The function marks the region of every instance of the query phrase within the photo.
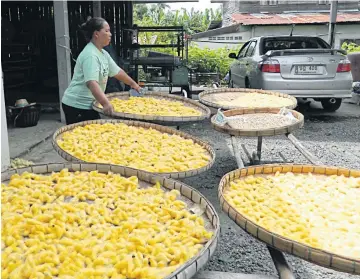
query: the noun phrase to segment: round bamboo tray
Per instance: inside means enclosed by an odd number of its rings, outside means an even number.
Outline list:
[[[233,128],[226,123],[223,127],[215,122],[216,114],[211,119],[211,123],[213,128],[218,131],[224,133],[234,136],[259,137],[257,136],[273,136],[285,134],[290,133],[302,127],[304,123],[304,116],[300,113],[291,109],[290,111],[292,114],[297,120],[297,121],[289,125],[276,127],[268,129],[257,130],[255,129],[239,129]],[[277,114],[281,109],[265,108],[257,108],[255,109],[236,109],[224,111],[224,115],[228,117],[233,116],[246,114],[269,113]]]
[[[339,271],[356,274],[360,274],[360,260],[346,257],[328,252],[324,250],[313,248],[307,245],[295,241],[272,232],[256,224],[248,219],[240,212],[230,205],[224,197],[224,193],[227,189],[231,181],[238,179],[243,179],[251,175],[269,175],[274,174],[278,171],[282,173],[290,172],[297,173],[313,173],[319,175],[343,175],[346,177],[360,177],[360,170],[354,170],[325,166],[303,165],[283,164],[277,165],[268,165],[254,166],[235,170],[227,174],[221,179],[218,190],[218,194],[222,210],[239,226],[254,237],[264,242],[268,245],[282,251],[299,257],[310,262]]]
[[[138,120],[155,123],[157,124],[178,125],[182,123],[197,122],[202,121],[209,118],[211,113],[209,108],[196,101],[179,96],[171,95],[166,93],[154,92],[146,92],[142,98],[148,98],[165,99],[171,101],[175,101],[183,103],[184,105],[195,109],[202,113],[200,116],[166,116],[148,115],[136,114],[120,112],[115,112],[111,115],[105,115],[102,108],[99,107],[99,103],[96,101],[93,102],[93,109],[106,116],[117,119],[129,119]],[[127,100],[130,96],[130,92],[118,92],[116,93],[107,94],[107,98],[111,100],[115,98],[120,99]]]
[[[97,170],[101,173],[106,173],[110,172],[119,174],[126,177],[135,176],[139,177],[139,183],[140,187],[148,187],[153,185],[159,181],[163,190],[168,191],[175,189],[182,193],[179,199],[187,203],[188,209],[204,219],[206,229],[213,232],[213,236],[203,247],[196,256],[186,262],[180,267],[163,279],[184,278],[191,278],[205,265],[213,254],[216,248],[219,236],[220,228],[220,223],[219,218],[213,206],[200,192],[189,186],[181,182],[134,169],[115,165],[87,163],[54,163],[50,164],[36,165],[23,168],[9,170],[2,173],[1,177],[2,183],[7,183],[13,174],[27,172],[39,174],[49,174],[53,172],[58,172],[65,168],[72,172],[79,171],[92,171]]]
[[[249,93],[253,93],[273,95],[278,97],[290,99],[292,102],[292,104],[284,107],[290,109],[294,109],[297,105],[297,99],[287,94],[257,89],[233,88],[223,88],[221,89],[216,89],[208,90],[204,91],[199,94],[199,101],[203,104],[210,107],[218,109],[219,108],[226,110],[241,108],[247,108],[249,107],[237,106],[232,106],[222,105],[216,102],[223,101],[230,101],[245,94]],[[283,108],[281,107],[270,107],[273,108]]]
[[[130,126],[141,127],[148,129],[151,128],[158,131],[172,135],[177,135],[182,137],[186,139],[192,139],[196,143],[203,147],[208,153],[211,158],[207,165],[201,168],[197,169],[180,172],[154,173],[152,174],[158,174],[166,177],[177,178],[182,178],[194,176],[206,171],[211,168],[215,161],[215,157],[216,157],[214,149],[207,143],[191,135],[168,127],[162,126],[155,124],[129,120],[124,120],[112,119],[108,120],[102,119],[100,120],[96,120],[86,121],[74,124],[64,126],[59,129],[54,133],[53,137],[52,144],[54,148],[58,153],[62,157],[66,160],[69,161],[86,162],[82,160],[75,157],[64,150],[57,144],[57,140],[61,138],[63,133],[72,130],[77,127],[81,126],[85,126],[89,124],[121,123],[123,123]]]

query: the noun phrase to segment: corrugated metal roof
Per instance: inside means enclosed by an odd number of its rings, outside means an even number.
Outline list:
[[[327,23],[329,22],[329,14],[314,13],[310,14],[290,14],[272,14],[261,14],[264,16],[259,16],[259,14],[233,14],[232,19],[234,24],[251,25],[276,25],[299,24]],[[360,13],[342,13],[337,15],[337,22],[360,22]]]
[[[193,39],[197,39],[205,37],[221,35],[222,34],[232,33],[236,33],[239,32],[241,25],[242,24],[236,24],[232,25],[210,30],[198,33],[191,35],[192,40]]]
[[[211,21],[207,30],[212,30],[218,28],[220,28],[222,24],[222,20],[219,20],[215,21]]]

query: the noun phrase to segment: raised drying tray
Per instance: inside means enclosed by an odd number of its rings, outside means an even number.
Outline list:
[[[137,127],[141,127],[146,129],[150,128],[165,133],[172,135],[177,135],[182,137],[186,139],[190,139],[204,148],[207,152],[211,159],[206,166],[197,169],[179,172],[174,172],[154,173],[168,177],[175,178],[183,178],[197,175],[210,169],[214,163],[215,159],[215,152],[213,148],[207,143],[191,135],[168,127],[162,126],[156,124],[136,121],[126,120],[120,120],[112,119],[108,120],[102,119],[100,120],[96,120],[86,121],[74,124],[64,126],[58,129],[54,134],[52,143],[54,148],[58,153],[63,158],[68,161],[72,161],[85,162],[80,159],[75,157],[64,150],[58,145],[57,140],[61,138],[63,133],[70,131],[77,127],[84,126],[91,124],[119,123],[123,123],[127,125]]]
[[[197,122],[202,121],[210,117],[210,112],[209,108],[194,100],[179,96],[172,95],[167,93],[155,92],[146,92],[141,98],[150,98],[163,99],[171,101],[181,102],[186,106],[193,108],[199,111],[202,114],[198,116],[164,116],[154,115],[136,114],[121,112],[114,112],[110,115],[105,115],[112,118],[121,119],[129,119],[150,122],[158,124],[171,125],[176,125],[188,123],[193,122]],[[127,92],[118,92],[105,95],[111,100],[115,98],[125,100],[129,99],[131,93]],[[98,112],[104,115],[103,109],[99,105],[98,101],[93,101],[93,109]]]
[[[225,110],[240,108],[280,108],[284,107],[290,109],[294,109],[297,105],[297,99],[287,94],[257,89],[233,88],[222,88],[220,89],[216,89],[208,90],[204,91],[199,94],[199,101],[203,104],[212,108],[220,108]],[[253,106],[251,107],[240,104],[235,105],[235,104],[228,105],[219,103],[220,102],[232,102],[238,98],[244,96],[249,93],[266,94],[281,98],[284,98],[288,100],[288,105],[284,106],[276,106],[269,104],[270,105]]]
[[[231,127],[229,124],[221,125],[216,121],[216,114],[211,119],[211,123],[213,128],[218,131],[224,133],[234,136],[254,137],[265,136],[273,136],[291,133],[292,132],[300,128],[304,125],[304,116],[300,113],[293,110],[288,110],[297,120],[288,125],[278,126],[274,125],[274,127],[261,129],[239,129]],[[226,117],[230,117],[240,115],[252,115],[261,113],[272,114],[278,114],[281,110],[277,108],[256,108],[254,109],[235,109],[224,111],[223,113]],[[248,120],[251,121],[251,119]]]
[[[224,196],[224,194],[228,189],[231,182],[238,179],[244,179],[249,176],[255,176],[272,175],[277,172],[284,173],[291,172],[295,174],[305,174],[312,173],[315,175],[343,175],[346,177],[360,177],[360,170],[355,170],[326,166],[283,164],[275,165],[266,165],[254,166],[235,170],[226,174],[219,183],[218,194],[222,210],[239,226],[254,237],[266,243],[267,245],[282,251],[299,257],[310,262],[329,268],[344,272],[356,274],[360,274],[360,259],[356,259],[336,254],[323,250],[311,247],[275,233],[260,226],[247,218],[247,216],[230,205]]]
[[[50,164],[35,165],[28,167],[9,170],[2,173],[1,177],[2,183],[6,184],[14,174],[20,174],[26,172],[45,175],[54,172],[59,172],[63,169],[67,168],[70,172],[83,171],[89,172],[97,170],[101,173],[106,173],[110,172],[119,174],[124,177],[137,176],[139,180],[139,187],[149,187],[160,181],[161,187],[164,191],[169,191],[175,189],[179,191],[181,195],[180,199],[186,203],[193,212],[204,219],[205,223],[205,228],[213,232],[212,238],[206,243],[196,256],[190,259],[172,273],[163,279],[192,278],[198,271],[206,265],[216,248],[219,236],[220,228],[220,223],[219,218],[214,208],[208,200],[199,192],[193,188],[181,182],[177,181],[161,176],[153,175],[149,173],[129,168],[120,166],[104,164],[80,163],[52,163]]]

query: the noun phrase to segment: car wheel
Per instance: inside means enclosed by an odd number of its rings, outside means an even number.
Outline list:
[[[228,85],[229,88],[234,88],[234,85],[233,80],[230,79]]]
[[[246,78],[245,81],[245,88],[251,88],[250,82],[248,78]]]
[[[325,98],[327,99],[322,99],[321,102],[323,109],[330,112],[334,112],[340,108],[342,101],[342,99],[338,98]]]

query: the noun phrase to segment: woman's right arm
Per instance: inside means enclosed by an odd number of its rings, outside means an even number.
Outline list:
[[[110,114],[113,112],[113,108],[110,102],[100,87],[97,81],[91,80],[87,82],[86,83],[86,84],[89,89],[92,93],[96,100],[103,106],[103,110],[105,114]]]
[[[103,90],[100,88],[99,83],[100,64],[95,56],[90,56],[85,59],[82,65],[82,68],[86,85],[89,89],[93,95],[96,100],[103,106],[103,110],[105,114],[110,114],[113,112],[113,108],[110,102],[106,96]]]

